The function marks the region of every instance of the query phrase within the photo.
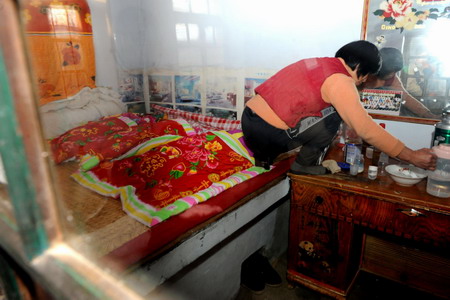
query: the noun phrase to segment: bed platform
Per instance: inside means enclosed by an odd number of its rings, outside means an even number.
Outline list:
[[[289,208],[289,180],[286,175],[292,159],[287,158],[276,163],[273,170],[255,177],[227,190],[203,203],[195,206],[180,214],[151,228],[144,225],[130,217],[123,211],[119,200],[102,196],[75,184],[69,176],[78,166],[74,161],[56,167],[59,185],[69,187],[61,190],[61,198],[66,200],[64,204],[74,219],[74,227],[69,230],[75,233],[70,242],[72,246],[100,261],[104,266],[120,274],[125,281],[143,296],[158,292],[161,285],[184,293],[196,299],[229,299],[237,293],[239,286],[241,264],[248,256],[262,248],[271,257],[278,257],[286,250]]]
[[[289,160],[285,160],[278,165],[275,171],[263,174],[230,189],[200,205],[196,206],[182,214],[149,230],[103,257],[116,263],[117,268],[124,271],[124,277],[128,284],[143,295],[147,295],[160,285],[169,280],[168,286],[177,291],[183,291],[188,295],[187,299],[230,299],[239,289],[241,263],[250,255],[262,247],[270,256],[277,257],[283,253],[286,247],[289,209],[288,205],[289,183],[286,173]]]

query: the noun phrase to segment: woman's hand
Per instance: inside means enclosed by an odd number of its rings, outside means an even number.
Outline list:
[[[423,148],[418,150],[412,150],[407,147],[405,147],[397,157],[402,160],[409,162],[420,168],[431,170],[435,170],[437,157],[436,156],[431,149],[427,148]]]

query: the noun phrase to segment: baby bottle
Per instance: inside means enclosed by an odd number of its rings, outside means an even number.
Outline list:
[[[427,193],[428,193],[434,196],[445,198],[450,197],[450,144],[440,144],[432,148],[437,157],[436,169],[429,172],[427,182]]]

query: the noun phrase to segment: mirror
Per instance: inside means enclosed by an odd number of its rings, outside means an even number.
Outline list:
[[[374,43],[381,49],[385,47],[391,47],[399,49],[403,55],[404,66],[397,74],[406,91],[429,110],[433,115],[418,114],[405,107],[405,92],[403,92],[402,104],[396,116],[386,115],[381,111],[376,113],[377,118],[398,120],[417,123],[434,124],[439,119],[443,109],[450,104],[450,44],[445,40],[450,28],[450,0],[366,0],[365,4],[362,31],[362,38]],[[386,92],[391,89],[387,87],[378,87]]]

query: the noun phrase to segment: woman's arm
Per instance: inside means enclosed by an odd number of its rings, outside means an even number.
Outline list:
[[[358,135],[367,142],[392,157],[396,157],[407,162],[422,168],[433,170],[435,168],[436,160],[430,149],[412,150],[404,145],[400,140],[393,136],[376,123],[368,114],[361,104],[358,92],[353,80],[347,76],[340,74],[335,74],[326,79],[321,88],[323,99],[327,102],[333,105],[346,124],[353,128]]]
[[[321,89],[323,99],[327,102],[333,105],[345,123],[355,130],[358,135],[368,143],[374,146],[384,152],[393,157],[397,156],[403,148],[404,144],[381,127],[372,119],[364,108],[361,103],[359,94],[356,88],[355,83],[351,78],[342,74],[334,74],[325,80]]]
[[[390,87],[396,90],[402,91],[402,98],[407,109],[408,109],[415,114],[420,117],[429,118],[439,119],[441,117],[438,115],[433,114],[425,105],[424,105],[417,99],[410,94],[404,87],[400,79],[396,74],[395,76],[392,84]]]

